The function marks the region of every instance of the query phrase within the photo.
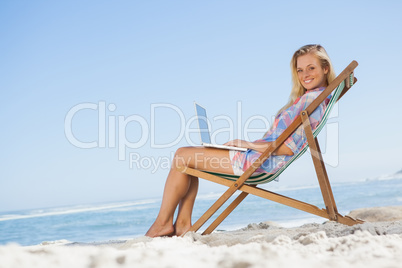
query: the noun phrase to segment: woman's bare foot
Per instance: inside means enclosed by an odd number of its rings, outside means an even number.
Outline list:
[[[180,225],[176,223],[174,226],[175,231],[175,235],[177,236],[181,236],[185,234],[192,226],[191,224]]]
[[[172,236],[175,234],[175,230],[173,225],[159,225],[155,223],[150,227],[150,228],[145,235],[145,236],[152,237],[171,236]]]

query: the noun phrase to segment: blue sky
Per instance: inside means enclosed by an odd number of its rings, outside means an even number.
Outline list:
[[[401,1],[338,1],[331,3],[311,1],[305,4],[298,1],[277,2],[259,1],[0,1],[0,73],[0,114],[1,130],[0,211],[40,207],[161,197],[167,172],[166,163],[176,148],[198,142],[195,133],[185,136],[182,132],[183,123],[186,131],[195,127],[190,121],[194,113],[193,100],[207,107],[217,142],[224,142],[231,136],[218,130],[229,126],[226,118],[232,118],[234,138],[245,138],[241,132],[249,118],[261,118],[250,123],[250,128],[265,128],[262,116],[270,123],[274,114],[287,100],[290,90],[290,59],[294,51],[304,44],[319,43],[326,48],[338,73],[353,60],[360,62],[355,72],[359,81],[344,98],[329,122],[332,126],[319,137],[327,149],[328,174],[333,182],[371,178],[396,172],[402,168],[400,161],[400,101],[402,97],[400,81],[402,54],[401,15],[402,5]],[[314,171],[308,153],[284,173],[275,187],[315,184]],[[95,148],[78,148],[66,135],[66,121],[75,139]],[[217,185],[202,182],[199,193],[222,190]],[[125,141],[137,149],[121,146],[119,161],[119,147]],[[247,137],[255,140],[261,134],[255,133]],[[152,161],[159,162],[158,168],[152,167]]]

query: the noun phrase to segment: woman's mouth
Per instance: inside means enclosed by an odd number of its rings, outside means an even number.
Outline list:
[[[308,79],[310,80],[304,80],[304,83],[307,84],[311,83],[313,79]]]

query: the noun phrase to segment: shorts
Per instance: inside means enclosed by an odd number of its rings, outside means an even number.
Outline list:
[[[239,167],[232,164],[232,168],[234,173],[234,175],[241,176],[244,172],[244,170],[243,170]],[[239,151],[235,150],[229,150],[229,157],[231,161],[232,161],[232,160]],[[255,172],[251,175],[256,175],[261,174],[260,172]]]

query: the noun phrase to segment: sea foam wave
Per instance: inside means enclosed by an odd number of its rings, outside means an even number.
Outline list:
[[[0,216],[0,222],[3,221],[15,220],[22,219],[33,218],[50,216],[59,215],[64,215],[71,214],[88,212],[93,211],[98,211],[123,208],[132,207],[141,205],[154,204],[158,200],[140,200],[142,201],[129,202],[114,204],[110,204],[93,206],[89,206],[81,207],[83,206],[75,207],[61,208],[46,210],[43,209],[39,210],[33,210],[28,213],[30,214],[6,214]]]

